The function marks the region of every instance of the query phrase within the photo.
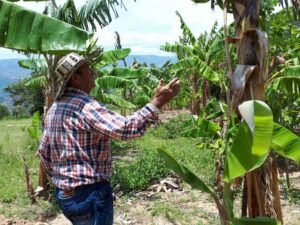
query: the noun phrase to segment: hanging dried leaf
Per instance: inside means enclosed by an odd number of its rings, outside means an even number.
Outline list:
[[[250,65],[259,65],[261,74],[260,75],[260,81],[263,82],[267,79],[268,73],[268,64],[269,66],[268,59],[268,52],[269,44],[268,42],[266,33],[256,29],[250,28],[242,33],[238,51],[239,64]]]
[[[264,81],[266,81],[268,77],[268,65],[269,65],[268,61],[269,57],[268,58],[269,50],[269,45],[266,33],[259,30],[257,30],[256,33],[257,33],[259,49],[259,52],[257,52],[257,56],[259,60],[259,64],[263,80]]]
[[[283,57],[277,56],[273,56],[270,61],[270,69],[273,69],[275,65],[281,64],[285,64],[285,59]]]
[[[234,72],[233,77],[231,81],[232,95],[232,109],[235,109],[237,106],[240,99],[242,98],[245,88],[247,82],[255,70],[258,69],[258,66],[254,65],[237,65],[237,66]]]

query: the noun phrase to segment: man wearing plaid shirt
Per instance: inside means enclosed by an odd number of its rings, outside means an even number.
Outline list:
[[[113,224],[113,213],[112,190],[108,180],[112,173],[112,159],[110,145],[110,139],[126,140],[141,137],[148,126],[157,122],[159,109],[179,93],[180,81],[176,78],[164,87],[160,80],[153,100],[140,110],[129,117],[124,117],[108,109],[103,105],[92,98],[89,94],[94,86],[95,72],[89,67],[88,62],[97,55],[92,55],[84,58],[72,52],[58,62],[55,72],[61,79],[62,84],[57,95],[56,100],[47,113],[44,123],[44,130],[38,153],[46,173],[56,188],[56,198],[65,216],[75,225]]]

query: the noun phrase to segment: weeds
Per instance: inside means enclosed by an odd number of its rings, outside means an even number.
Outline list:
[[[113,151],[113,155],[118,155],[117,159],[114,160],[112,182],[117,191],[121,191],[125,193],[146,188],[149,184],[167,176],[171,172],[159,156],[156,149],[163,146],[168,146],[174,153],[184,163],[192,170],[210,184],[213,185],[214,162],[213,157],[213,152],[209,149],[201,150],[195,146],[197,143],[201,142],[201,139],[188,139],[184,137],[179,137],[180,131],[179,125],[190,119],[190,116],[183,114],[170,120],[170,121],[156,128],[148,130],[145,136],[141,138],[127,142],[113,141],[112,147]],[[174,132],[175,126],[176,128],[176,132]]]
[[[175,205],[170,202],[163,202],[159,204],[157,204],[152,208],[151,213],[152,216],[158,216],[160,215],[165,217],[169,221],[174,223],[175,221],[179,222],[178,221],[184,222],[182,221],[189,222],[189,223],[182,223],[185,224],[190,224],[190,222],[191,221],[187,221],[188,219],[184,213],[181,208],[176,205]]]
[[[167,146],[171,148],[178,157],[182,159],[188,165],[191,170],[209,180],[212,176],[213,168],[212,152],[208,150],[200,150],[195,145],[202,140],[197,139],[191,140],[183,137],[179,137],[179,132],[172,132],[179,123],[180,118],[172,120],[170,123],[161,124],[157,129],[150,129],[144,137],[128,142],[113,141],[112,146],[114,158],[113,175],[111,179],[112,185],[124,193],[134,191],[138,191],[147,187],[152,183],[168,175],[170,171],[165,165],[157,154],[156,149],[162,146]],[[33,184],[36,185],[38,176],[38,159],[35,155],[36,147],[36,143],[32,142],[28,134],[27,129],[31,124],[31,119],[22,119],[18,120],[4,120],[0,121],[0,129],[6,131],[0,137],[0,184],[0,201],[3,207],[0,208],[0,213],[10,217],[14,216],[31,220],[35,220],[38,216],[45,215],[50,216],[60,211],[54,202],[47,203],[39,200],[36,205],[31,205],[26,192],[26,183],[21,156],[26,156],[30,173],[33,180]],[[165,130],[162,133],[156,132],[161,129]],[[171,217],[180,213],[174,212]]]
[[[168,122],[160,124],[157,128],[149,130],[148,133],[153,136],[158,138],[165,139],[174,139],[180,136],[181,133],[184,129],[186,125],[186,123],[192,120],[192,118],[190,114],[179,114],[179,115],[175,117],[170,119]]]
[[[288,190],[288,201],[291,203],[296,204],[300,202],[300,190],[295,188],[290,188],[292,189]]]
[[[119,189],[125,193],[130,191],[139,190],[146,188],[150,183],[154,181],[164,177],[171,172],[166,168],[155,149],[146,147],[147,148],[143,150],[135,157],[133,161],[129,163],[125,161],[116,161],[114,164],[114,173],[111,181],[113,186],[117,186],[121,188]]]

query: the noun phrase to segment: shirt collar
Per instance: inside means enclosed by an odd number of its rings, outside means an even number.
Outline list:
[[[79,95],[83,95],[89,97],[91,97],[89,94],[79,89],[72,87],[67,87],[65,90],[64,94],[62,95],[64,96],[68,96]]]

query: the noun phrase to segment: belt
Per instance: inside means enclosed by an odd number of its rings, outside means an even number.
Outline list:
[[[95,183],[79,186],[74,188],[75,189],[67,190],[62,190],[62,193],[63,197],[71,197],[75,195],[76,191],[76,189],[80,189],[89,187],[99,184],[104,184],[109,182],[108,179],[101,178],[100,180]]]
[[[76,192],[75,189],[71,189],[73,190],[62,190],[62,196],[65,197],[70,197],[74,196]]]

